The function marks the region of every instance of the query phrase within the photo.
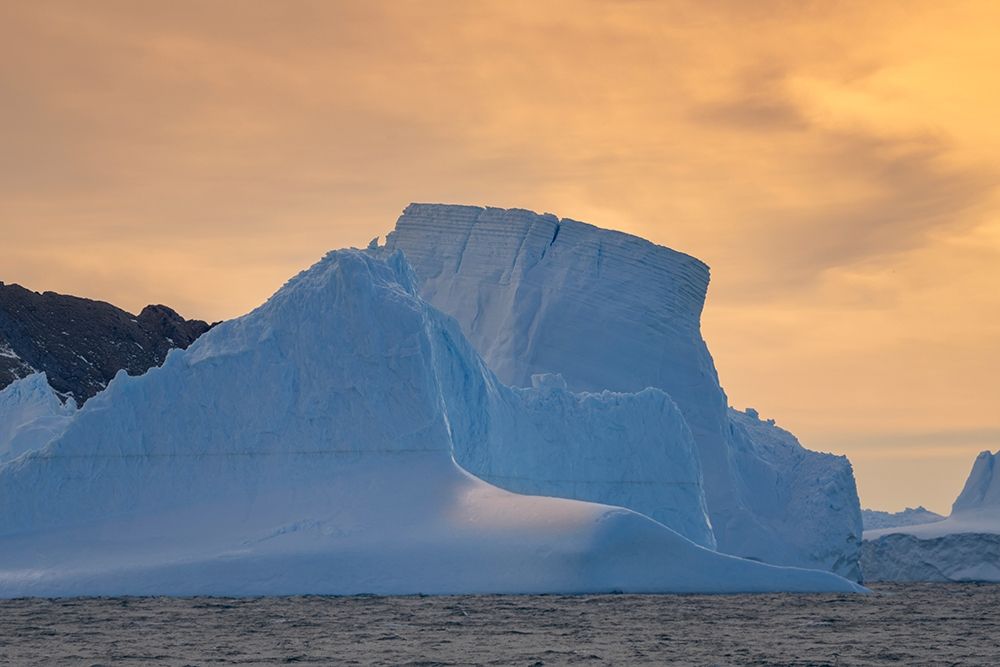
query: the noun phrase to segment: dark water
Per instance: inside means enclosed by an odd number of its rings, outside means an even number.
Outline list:
[[[217,599],[137,598],[0,601],[0,663],[20,665],[110,665],[439,664],[557,665],[561,664],[826,665],[1000,665],[1000,586],[939,584],[878,586],[872,596],[798,595],[706,596],[492,596],[470,597]]]

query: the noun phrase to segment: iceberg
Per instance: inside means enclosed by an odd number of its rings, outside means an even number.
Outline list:
[[[865,578],[872,581],[979,581],[1000,582],[1000,461],[1000,452],[983,451],[976,458],[969,476],[948,517],[923,523],[889,527],[865,531],[862,555],[862,566]]]
[[[794,435],[776,425],[773,419],[761,420],[756,410],[750,408],[745,411],[729,410],[730,440],[734,465],[745,497],[752,501],[747,504],[757,519],[752,531],[745,526],[739,538],[746,552],[769,554],[769,562],[806,564],[836,572],[858,581],[862,576],[858,563],[863,528],[859,510],[860,506],[851,464],[846,457],[812,451],[802,446]]]
[[[381,248],[387,253],[402,249],[417,274],[422,298],[457,320],[464,334],[503,383],[517,387],[530,387],[534,376],[560,375],[571,392],[639,392],[651,387],[663,391],[676,406],[696,445],[712,536],[698,540],[723,552],[777,564],[828,569],[856,580],[859,576],[857,562],[862,528],[853,471],[846,458],[807,451],[787,432],[749,423],[741,413],[730,410],[713,361],[699,328],[709,281],[709,267],[693,257],[630,235],[547,214],[541,215],[525,210],[430,204],[410,204]],[[629,499],[596,493],[584,499],[619,504],[649,514],[649,504],[659,505],[661,520],[681,531],[680,508],[669,516],[664,511],[676,502],[670,486],[659,496],[651,489],[642,507],[631,505]],[[501,475],[493,475],[485,462],[469,466],[474,473],[509,489]],[[515,489],[560,496],[560,490],[543,483]],[[621,480],[633,480],[629,469],[611,469]],[[657,478],[673,479],[667,470],[656,470]]]
[[[591,456],[611,458],[615,443],[650,444],[665,426],[680,427],[663,392],[571,394],[554,378],[540,378],[537,389],[513,389],[501,384],[463,336],[457,324],[419,298],[413,275],[400,252],[380,258],[362,250],[333,251],[248,315],[216,326],[185,350],[170,351],[163,365],[135,378],[123,372],[72,416],[65,431],[45,446],[0,465],[0,596],[141,595],[212,595],[610,592],[861,591],[861,587],[830,572],[773,566],[717,553],[634,511],[604,504],[516,494],[475,478],[455,462],[510,450],[544,458],[582,438]],[[680,479],[697,475],[683,449],[688,441],[680,431],[665,458],[677,464]],[[602,442],[638,419],[651,433]],[[696,505],[697,495],[677,499]],[[476,441],[493,441],[476,451]]]
[[[915,508],[906,507],[902,512],[890,512],[867,509],[862,510],[863,525],[866,531],[887,528],[891,528],[929,523],[942,520],[946,517],[931,511],[921,505]]]
[[[906,533],[890,532],[882,536],[863,541],[861,565],[866,581],[988,582],[1000,584],[1000,533],[962,532],[940,535],[936,537],[921,537]]]
[[[967,517],[972,513],[1000,514],[1000,452],[982,451],[976,458],[969,476],[960,494],[953,503],[952,512],[952,517]]]
[[[76,410],[76,403],[71,398],[64,404],[49,384],[45,373],[37,372],[13,382],[0,391],[0,464],[41,448],[64,431]]]

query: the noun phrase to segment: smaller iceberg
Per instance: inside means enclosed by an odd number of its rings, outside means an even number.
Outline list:
[[[951,514],[947,518],[916,524],[897,526],[865,531],[861,562],[865,579],[869,581],[969,581],[1000,582],[1000,452],[983,451],[977,456],[963,489],[953,505]]]

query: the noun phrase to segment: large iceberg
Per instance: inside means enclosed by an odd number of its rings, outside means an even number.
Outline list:
[[[135,378],[122,372],[72,418],[64,433],[42,448],[0,465],[0,595],[289,594],[647,591],[858,591],[859,586],[828,572],[773,566],[719,554],[644,516],[622,508],[565,499],[526,496],[499,489],[461,470],[453,457],[471,460],[503,449],[551,458],[560,447],[577,448],[588,456],[610,459],[616,442],[648,447],[672,421],[671,405],[661,391],[572,395],[553,378],[539,378],[540,388],[513,390],[497,381],[451,320],[418,298],[410,269],[399,252],[383,261],[364,251],[337,251],[298,276],[253,313],[213,328],[185,351],[171,351],[163,365]],[[678,451],[664,454],[684,480],[696,476],[682,434],[662,444]],[[615,438],[620,425],[639,422],[651,433]],[[676,499],[697,507],[697,494]],[[476,440],[495,442],[476,454]]]
[[[951,514],[946,518],[923,523],[864,531],[862,563],[865,578],[874,581],[983,581],[1000,582],[1000,452],[983,451],[977,457],[962,491],[953,504]]]
[[[778,564],[824,568],[857,579],[861,523],[853,472],[846,458],[806,451],[788,434],[765,424],[750,424],[742,414],[731,410],[699,328],[709,280],[709,268],[697,259],[634,236],[547,214],[468,206],[410,204],[386,239],[384,252],[402,249],[419,277],[422,297],[457,320],[468,338],[502,382],[519,387],[531,386],[533,376],[560,374],[570,390],[636,392],[652,386],[665,392],[677,407],[697,446],[712,533],[720,551]],[[658,496],[651,490],[646,502],[667,509],[674,501],[670,492]],[[473,466],[475,473],[504,486],[509,486],[486,466]],[[557,493],[542,483],[516,490]],[[614,501],[647,513],[619,497]],[[622,480],[630,479],[628,471],[615,470]]]

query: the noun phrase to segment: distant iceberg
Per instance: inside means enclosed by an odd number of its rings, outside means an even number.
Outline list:
[[[865,531],[862,556],[862,564],[865,578],[872,581],[979,581],[1000,582],[1000,452],[983,451],[977,456],[963,489],[953,505],[951,514],[947,518],[916,524],[896,526]]]
[[[945,519],[946,517],[931,511],[922,506],[914,508],[907,508],[899,512],[890,512],[867,509],[862,509],[862,516],[864,527],[866,531],[931,523]]]
[[[512,389],[500,383],[451,320],[423,302],[401,252],[379,259],[366,251],[336,251],[296,277],[253,313],[213,328],[185,351],[171,351],[163,365],[135,378],[122,373],[71,418],[64,432],[49,443],[0,465],[0,595],[234,595],[383,593],[859,591],[859,586],[829,572],[772,566],[713,552],[655,521],[626,509],[572,500],[519,495],[481,481],[459,468],[454,458],[518,476],[564,448],[595,458],[581,471],[566,470],[571,486],[581,483],[597,462],[614,459],[614,447],[662,445],[660,465],[688,482],[698,475],[689,440],[662,390],[573,395],[554,378],[540,378],[539,388]],[[682,490],[674,500],[696,518],[701,496]],[[492,462],[509,449],[513,463]]]

